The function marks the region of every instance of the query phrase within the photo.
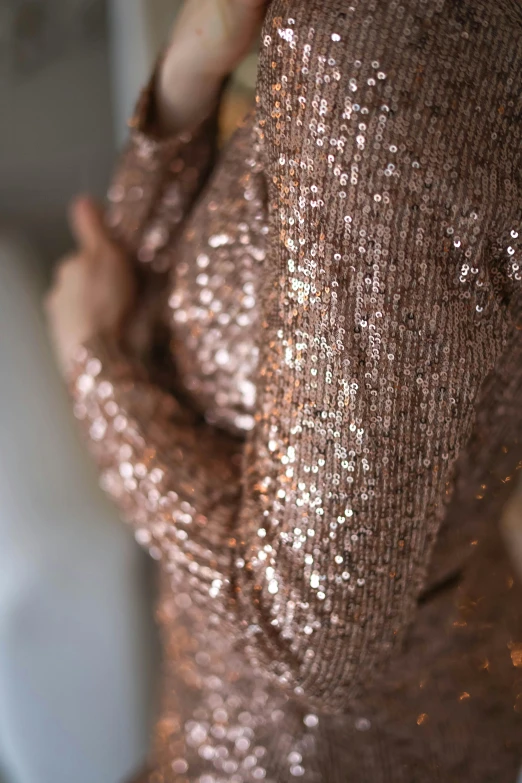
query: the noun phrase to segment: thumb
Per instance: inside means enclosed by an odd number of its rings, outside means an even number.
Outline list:
[[[78,197],[71,205],[69,218],[71,230],[79,248],[91,256],[98,256],[101,252],[112,248],[112,244],[105,224],[102,210],[94,200],[89,197]]]

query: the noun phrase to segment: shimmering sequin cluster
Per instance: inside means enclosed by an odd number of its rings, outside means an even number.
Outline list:
[[[520,323],[522,201],[520,192],[522,17],[515,3],[374,0],[274,1],[264,26],[256,107],[207,179],[213,148],[212,119],[192,134],[160,141],[150,135],[150,89],[141,105],[130,144],[110,192],[112,227],[146,276],[168,275],[166,318],[179,400],[163,391],[122,350],[96,340],[79,354],[73,384],[77,416],[86,423],[104,485],[136,528],[137,538],[161,564],[162,596],[158,611],[165,647],[165,688],[149,782],[248,783],[266,781],[421,783],[510,779],[522,757],[520,711],[522,684],[517,674],[522,631],[517,608],[519,595],[492,519],[509,489],[519,453],[522,353]],[[455,722],[466,727],[455,742]]]

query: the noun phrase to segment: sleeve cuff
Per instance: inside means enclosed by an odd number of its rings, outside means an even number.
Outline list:
[[[133,114],[128,123],[133,137],[139,142],[147,144],[150,148],[174,150],[182,147],[200,136],[209,137],[217,137],[218,123],[222,95],[228,80],[224,80],[222,87],[216,99],[214,106],[206,117],[194,127],[165,135],[159,131],[157,119],[157,108],[156,103],[158,75],[165,57],[164,51],[158,59],[149,80],[141,92]]]

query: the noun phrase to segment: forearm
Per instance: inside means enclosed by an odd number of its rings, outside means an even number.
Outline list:
[[[110,192],[111,207],[108,216],[114,237],[131,256],[158,270],[169,269],[168,250],[187,212],[205,180],[212,162],[215,147],[217,107],[224,80],[251,47],[264,12],[266,0],[187,0],[181,11],[164,54],[151,80],[143,93],[136,112],[130,124],[132,131],[129,144],[116,173]]]
[[[156,132],[160,138],[169,136],[195,127],[211,113],[216,103],[226,74],[197,72],[187,66],[182,52],[177,49],[171,49],[164,58],[158,71],[155,84],[156,118]]]
[[[158,73],[156,98],[157,106],[158,134],[167,135],[197,126],[213,109],[224,80],[248,51],[264,14],[266,4],[264,0],[187,0],[182,8],[163,61]]]
[[[184,569],[196,560],[202,567],[227,572],[230,556],[230,538],[239,500],[238,461],[242,446],[238,441],[210,427],[175,398],[151,383],[144,369],[125,355],[115,340],[95,339],[77,352],[69,377],[71,393],[75,403],[75,415],[81,422],[100,472],[102,486],[111,496],[125,519],[137,529],[140,543],[164,555]]]

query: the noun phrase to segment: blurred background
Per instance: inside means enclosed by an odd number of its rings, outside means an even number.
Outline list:
[[[98,489],[96,476],[77,434],[66,393],[53,363],[40,304],[57,259],[72,246],[66,219],[67,203],[77,192],[89,192],[103,199],[117,153],[126,139],[126,123],[179,6],[177,0],[0,0],[0,679],[0,783],[120,783],[143,766],[153,711],[158,655],[152,618],[152,568]],[[255,52],[234,78],[222,118],[222,132],[227,136],[252,98],[256,61]]]
[[[175,0],[0,0],[0,783],[120,783],[143,765],[153,711],[158,655],[151,610],[153,580],[149,564],[98,489],[94,471],[79,440],[66,394],[50,353],[40,306],[55,261],[71,246],[66,221],[67,203],[74,194],[87,191],[103,198],[118,151],[126,137],[126,121],[180,3]],[[234,77],[222,118],[222,133],[228,136],[252,98],[257,59],[254,52]],[[522,560],[520,499],[508,509],[505,522],[514,556]]]

